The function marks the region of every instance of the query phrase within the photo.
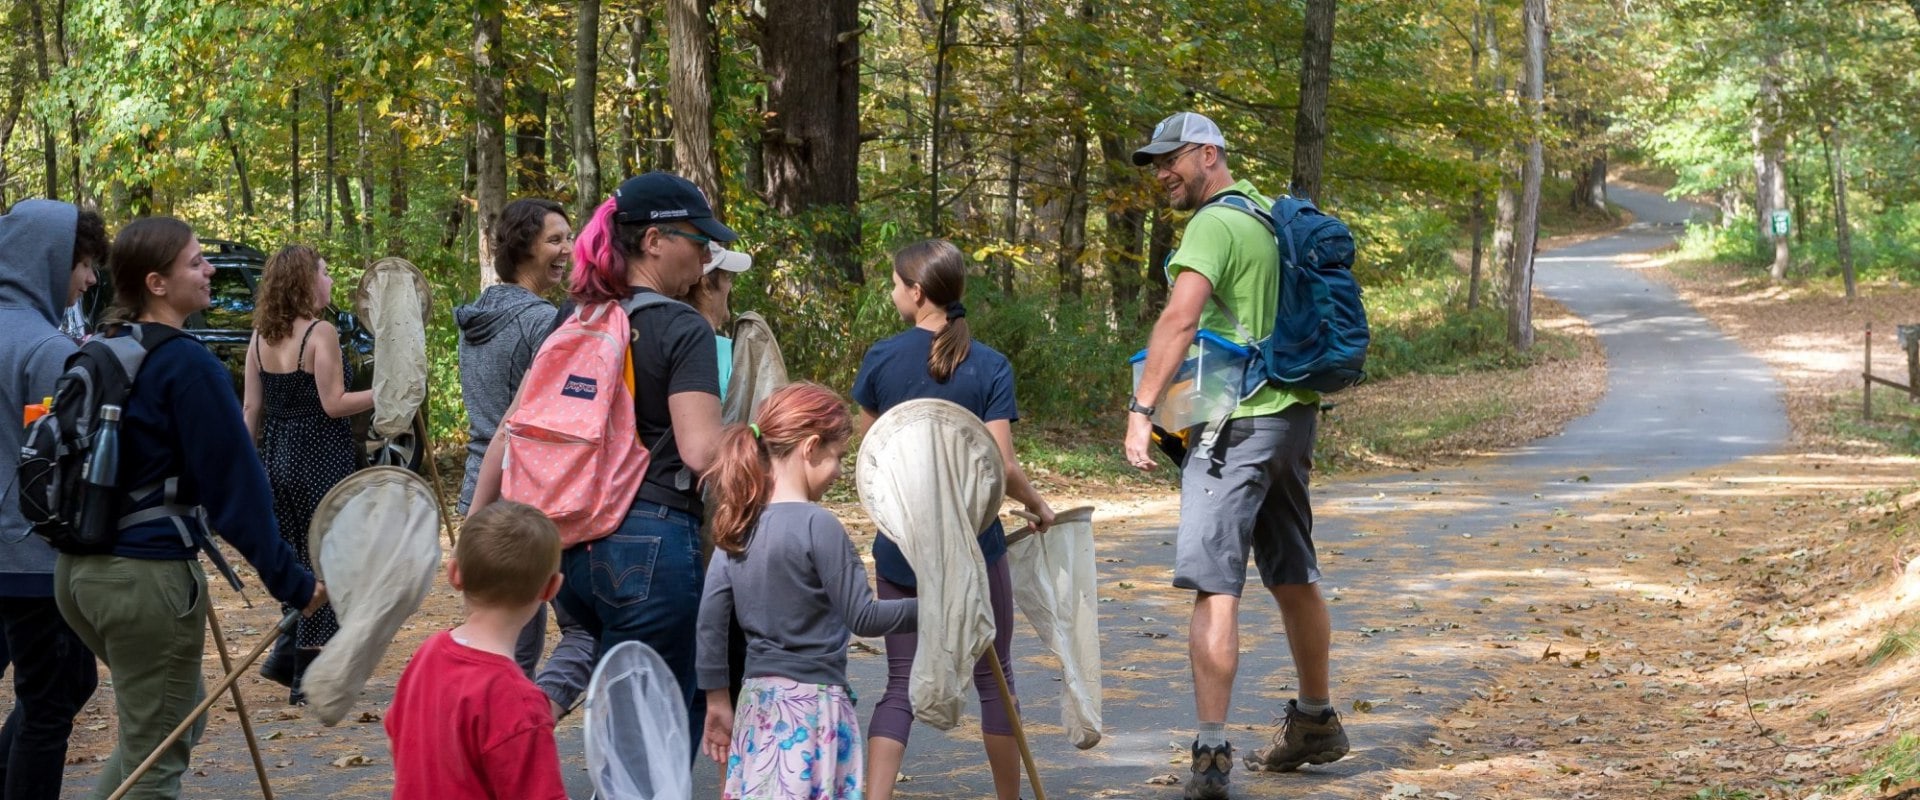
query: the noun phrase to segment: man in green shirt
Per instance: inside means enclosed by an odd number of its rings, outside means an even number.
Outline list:
[[[1280,608],[1298,678],[1299,697],[1287,704],[1284,723],[1270,744],[1245,759],[1254,770],[1285,771],[1336,760],[1348,753],[1348,740],[1331,703],[1329,682],[1330,617],[1316,584],[1321,576],[1314,553],[1308,484],[1319,397],[1266,385],[1245,399],[1219,426],[1202,425],[1182,466],[1182,504],[1173,585],[1197,593],[1188,638],[1198,726],[1185,796],[1189,800],[1225,800],[1232,761],[1224,730],[1238,664],[1237,618],[1250,549],[1263,582]],[[1225,192],[1243,193],[1264,207],[1271,204],[1248,181],[1235,181],[1226,164],[1224,139],[1214,122],[1196,113],[1182,111],[1159,123],[1148,144],[1133,152],[1134,164],[1151,167],[1175,210],[1196,211],[1166,269],[1173,290],[1152,332],[1144,369],[1131,403],[1124,452],[1137,469],[1152,470],[1151,417],[1200,328],[1246,344],[1235,318],[1256,341],[1270,332],[1278,305],[1280,257],[1274,236],[1260,219],[1228,206],[1209,203]]]

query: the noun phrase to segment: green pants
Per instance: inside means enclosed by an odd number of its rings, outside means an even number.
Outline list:
[[[97,800],[108,797],[204,697],[202,663],[208,605],[206,579],[198,561],[132,559],[106,555],[78,556],[60,554],[55,571],[55,599],[68,624],[108,668],[111,675],[118,723],[118,740],[91,796]],[[202,715],[188,735],[173,743],[126,797],[130,798],[176,798],[193,746],[203,733],[206,720]]]

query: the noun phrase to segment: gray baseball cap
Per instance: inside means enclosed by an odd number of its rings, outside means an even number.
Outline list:
[[[1225,140],[1218,126],[1208,118],[1195,112],[1179,112],[1168,117],[1155,126],[1150,143],[1132,152],[1132,161],[1137,166],[1148,166],[1155,156],[1172,152],[1188,144],[1212,145],[1225,150]]]

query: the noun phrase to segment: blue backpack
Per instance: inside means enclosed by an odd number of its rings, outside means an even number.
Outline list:
[[[1356,250],[1349,228],[1337,218],[1322,213],[1310,200],[1284,196],[1274,201],[1271,211],[1264,210],[1243,193],[1224,193],[1207,205],[1227,206],[1253,216],[1274,233],[1281,257],[1279,301],[1270,337],[1255,344],[1263,369],[1249,379],[1248,393],[1257,388],[1260,377],[1277,387],[1328,394],[1356,385],[1365,379],[1364,365],[1370,334],[1359,285],[1351,272]],[[1250,334],[1215,293],[1211,299],[1247,342],[1253,341]]]

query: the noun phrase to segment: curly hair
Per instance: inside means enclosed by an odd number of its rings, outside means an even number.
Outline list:
[[[72,260],[75,265],[85,262],[104,269],[110,252],[110,248],[102,216],[96,210],[81,208],[77,216]]]
[[[288,245],[269,258],[263,270],[256,297],[256,306],[253,318],[255,330],[265,342],[274,343],[290,336],[294,320],[313,315],[325,299],[316,296],[316,276],[322,259],[312,247],[304,245]]]

